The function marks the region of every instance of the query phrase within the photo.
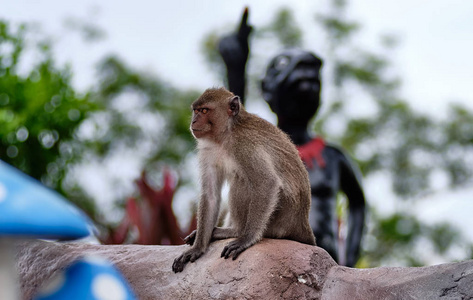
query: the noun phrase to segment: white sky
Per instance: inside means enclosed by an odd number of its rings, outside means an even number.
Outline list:
[[[15,22],[34,21],[40,24],[43,31],[57,38],[57,52],[61,62],[71,62],[74,72],[76,86],[83,89],[91,85],[94,79],[94,66],[105,54],[116,53],[131,66],[157,74],[176,86],[202,89],[219,84],[206,67],[199,49],[204,35],[217,28],[232,30],[239,20],[242,10],[250,1],[184,0],[179,1],[111,0],[94,1],[90,0],[77,1],[51,0],[0,0],[0,18]],[[392,33],[400,37],[400,44],[394,52],[393,62],[403,81],[403,97],[414,101],[409,103],[419,110],[432,114],[444,115],[446,104],[453,101],[462,103],[473,110],[473,96],[471,90],[473,79],[473,1],[455,0],[400,0],[394,1],[352,0],[348,10],[349,15],[363,26],[362,32],[357,37],[361,48],[370,48],[379,44],[379,34]],[[326,49],[321,34],[315,26],[314,18],[316,13],[327,8],[327,0],[289,0],[251,1],[249,22],[256,27],[266,24],[282,4],[291,7],[295,13],[299,25],[306,30],[305,35],[308,47],[324,57]],[[93,20],[107,33],[107,39],[97,44],[84,44],[76,34],[65,36],[69,31],[63,28],[66,17]],[[385,200],[376,195],[377,182],[367,183],[368,195],[373,194],[374,205],[382,207]],[[448,209],[460,208],[461,220],[469,222],[467,227],[473,228],[473,219],[469,217],[471,209],[462,210],[460,204]],[[439,205],[422,214],[429,217],[440,217],[444,206]],[[462,195],[455,194],[456,198],[473,200],[473,190],[469,188]]]
[[[249,1],[186,0],[178,1],[149,1],[141,0],[129,1],[93,0],[73,1],[47,0],[40,1],[26,0],[0,0],[0,17],[15,21],[38,21],[46,33],[52,33],[59,38],[58,52],[63,61],[72,61],[75,72],[75,82],[78,87],[88,87],[93,79],[93,67],[104,54],[113,52],[118,54],[134,67],[148,70],[160,75],[176,85],[203,89],[216,84],[203,63],[199,48],[204,34],[216,28],[233,28],[239,20],[242,9]],[[430,112],[443,114],[447,101],[461,101],[473,109],[473,102],[470,85],[473,80],[473,60],[469,58],[473,50],[473,1],[453,0],[449,1],[441,0],[422,1],[418,0],[382,1],[368,0],[355,0],[350,2],[348,14],[363,25],[363,30],[358,36],[360,45],[375,46],[381,33],[393,33],[400,37],[401,43],[395,53],[394,62],[403,79],[403,87],[406,98],[414,100],[412,106],[422,109],[428,108]],[[250,12],[250,22],[257,27],[268,22],[278,8],[284,5],[293,8],[299,24],[306,29],[307,45],[323,57],[324,47],[322,38],[314,25],[314,15],[327,7],[327,0],[308,1],[301,0],[289,1],[268,1],[251,1]],[[63,37],[67,30],[62,28],[66,17],[94,20],[107,32],[107,40],[94,45],[84,45],[77,36]]]

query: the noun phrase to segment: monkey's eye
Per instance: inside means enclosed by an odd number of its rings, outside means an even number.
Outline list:
[[[204,115],[205,114],[207,113],[209,109],[207,108],[202,108],[201,111]]]

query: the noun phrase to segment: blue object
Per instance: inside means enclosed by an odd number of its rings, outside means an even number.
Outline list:
[[[118,270],[109,262],[99,257],[85,257],[75,262],[64,271],[60,271],[50,280],[48,284],[41,288],[39,294],[34,300],[61,300],[65,299],[70,300],[108,300],[131,300],[136,298],[131,288]]]
[[[93,227],[91,222],[84,213],[73,206],[57,193],[45,187],[37,181],[2,161],[0,161],[0,237],[4,236],[19,237],[29,237],[49,239],[60,239],[65,240],[82,238],[91,234]]]

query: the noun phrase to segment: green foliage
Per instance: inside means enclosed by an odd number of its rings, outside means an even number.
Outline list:
[[[91,102],[88,95],[79,95],[71,85],[71,72],[66,68],[61,69],[56,66],[50,51],[50,45],[46,42],[42,41],[33,49],[38,53],[40,58],[31,69],[21,72],[17,71],[25,53],[25,37],[28,31],[27,26],[23,25],[13,29],[5,21],[0,21],[0,87],[0,159],[19,168],[34,177],[41,180],[51,187],[63,192],[61,184],[66,170],[66,165],[78,157],[68,143],[72,138],[75,130],[89,112],[97,108],[95,104]]]
[[[65,20],[65,26],[70,29],[79,33],[85,41],[90,42],[100,41],[100,40],[104,39],[106,35],[104,31],[100,29],[97,25],[90,22],[91,21],[86,21],[76,18],[70,17]]]
[[[414,217],[401,214],[395,214],[384,219],[377,219],[374,223],[378,225],[373,230],[372,235],[377,238],[370,240],[365,247],[365,251],[364,256],[368,257],[370,265],[379,265],[388,253],[390,258],[397,261],[402,260],[409,262],[409,265],[421,265],[418,258],[415,257],[414,247],[415,245],[414,241],[418,239],[423,229],[422,225]]]
[[[0,22],[0,159],[15,166],[60,192],[84,210],[100,224],[103,217],[91,198],[70,171],[73,167],[105,160],[117,152],[125,149],[133,151],[142,159],[143,166],[151,168],[157,163],[178,166],[195,145],[188,129],[191,102],[198,96],[197,92],[179,90],[153,75],[135,71],[116,57],[111,56],[103,59],[98,66],[98,84],[85,94],[78,93],[71,84],[72,72],[67,68],[57,68],[51,45],[45,37],[31,50],[40,59],[29,70],[20,72],[18,67],[26,51],[26,40],[33,40],[26,25],[13,28],[6,22]],[[76,23],[83,32],[85,23]],[[87,27],[91,35],[95,29]],[[98,35],[94,35],[87,38],[95,39]],[[111,174],[111,180],[117,179]]]
[[[387,66],[387,62],[383,58],[368,54],[363,54],[365,55],[360,55],[356,61],[339,61],[336,66],[335,71],[335,84],[340,87],[344,81],[348,80],[352,80],[360,83],[361,84],[372,86],[378,86],[382,81],[379,75]]]
[[[132,148],[138,148],[147,138],[147,129],[138,124],[140,115],[147,113],[154,113],[156,118],[162,121],[159,135],[153,138],[155,145],[147,157],[148,163],[158,162],[165,162],[169,164],[178,164],[187,155],[194,145],[193,139],[188,129],[191,102],[199,96],[198,92],[192,91],[180,91],[174,88],[169,84],[151,75],[134,71],[116,57],[108,57],[99,64],[99,85],[97,91],[93,95],[97,101],[104,104],[107,110],[100,113],[101,118],[105,118],[110,121],[100,130],[102,133],[99,139],[92,139],[99,155],[107,155],[122,144]],[[124,98],[128,98],[127,102],[136,103],[130,110],[124,110],[116,102]],[[129,116],[133,113],[134,117]]]
[[[328,34],[336,41],[341,42],[347,37],[351,34],[359,29],[359,24],[352,22],[344,22],[339,19],[335,17],[319,16],[318,19],[324,26],[327,30]]]
[[[457,230],[456,230],[449,225],[444,223],[440,224],[437,224],[430,228],[428,233],[426,233],[430,238],[438,253],[445,254],[450,247],[461,238],[461,237]]]
[[[164,165],[172,167],[178,171],[185,160],[194,147],[194,141],[188,129],[191,102],[199,96],[198,92],[178,90],[156,76],[142,72],[134,70],[118,58],[113,56],[108,56],[98,64],[98,83],[90,97],[96,102],[103,105],[104,109],[93,113],[85,120],[76,135],[76,142],[86,147],[81,164],[87,164],[87,161],[105,161],[118,153],[134,153],[134,159],[138,159],[142,168],[152,176]],[[128,195],[119,191],[110,191],[118,208],[121,206]],[[121,178],[115,174],[109,174],[108,180],[119,186],[123,184]],[[83,197],[79,189],[77,197],[69,194],[69,198],[78,203]],[[105,225],[104,218],[96,213],[94,218],[98,224]],[[180,177],[180,185],[186,184],[188,175],[184,173]]]
[[[346,20],[344,16],[347,4],[347,1],[343,0],[332,0],[331,3],[331,13],[325,14],[318,14],[316,17],[317,22],[321,24],[325,31],[328,37],[327,41],[333,45],[346,43],[351,36],[359,30],[360,26],[357,22]]]
[[[428,264],[428,259],[433,255],[448,255],[448,251],[454,246],[460,244],[461,239],[457,229],[446,223],[440,223],[432,225],[427,225],[422,223],[414,216],[408,213],[395,213],[390,216],[382,218],[375,213],[372,215],[374,224],[376,224],[365,244],[364,256],[367,261],[363,262],[369,266],[375,266],[387,261],[391,264],[415,266],[422,266]]]
[[[302,46],[302,32],[300,28],[295,24],[295,20],[293,14],[291,10],[287,8],[281,8],[276,14],[276,15],[269,25],[262,29],[262,33],[269,33],[273,34],[280,44],[284,47],[298,47]]]
[[[432,189],[431,174],[437,171],[448,174],[452,186],[457,186],[471,180],[471,170],[465,160],[469,158],[465,155],[448,155],[453,151],[466,154],[473,148],[471,127],[473,114],[464,108],[453,105],[451,116],[446,120],[438,120],[413,110],[406,101],[398,96],[400,82],[399,78],[393,78],[389,58],[382,54],[360,50],[349,42],[355,30],[347,30],[348,26],[336,26],[326,20],[336,19],[339,24],[348,24],[344,12],[346,3],[333,2],[331,13],[318,17],[322,27],[328,34],[331,52],[331,59],[334,63],[333,83],[337,89],[334,99],[328,99],[331,106],[327,114],[318,119],[316,126],[317,131],[332,140],[340,141],[341,145],[356,157],[364,175],[368,176],[375,171],[388,170],[392,177],[392,187],[395,193],[404,199],[410,199]],[[365,103],[357,101],[356,105],[374,104],[376,113],[366,117],[355,117],[350,112],[349,100],[345,95],[352,95],[354,87]],[[346,130],[341,134],[331,134],[328,121],[332,118],[343,120]],[[352,53],[348,57],[345,53]]]

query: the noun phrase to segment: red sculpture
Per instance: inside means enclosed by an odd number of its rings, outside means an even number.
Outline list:
[[[176,188],[176,183],[170,171],[166,169],[164,172],[164,183],[162,189],[158,190],[153,189],[148,183],[145,170],[143,171],[140,178],[135,181],[142,199],[140,201],[132,197],[127,200],[125,208],[125,215],[120,224],[115,228],[110,230],[108,237],[104,241],[105,244],[119,244],[130,243],[148,245],[179,245],[184,243],[182,238],[186,236],[196,228],[196,224],[195,213],[187,231],[182,231],[179,227],[177,220],[172,209],[172,204],[173,198]]]

